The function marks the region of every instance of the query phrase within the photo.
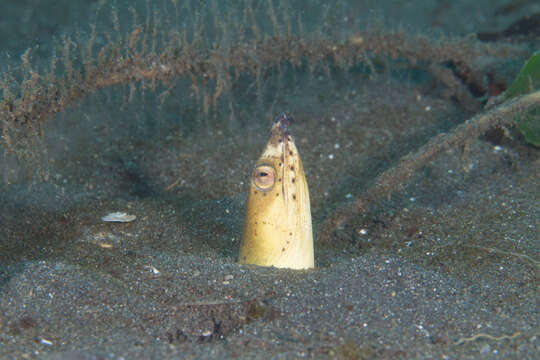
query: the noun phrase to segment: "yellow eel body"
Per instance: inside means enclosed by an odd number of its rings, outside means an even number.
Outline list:
[[[294,142],[288,131],[291,118],[284,114],[280,114],[272,126],[270,138],[262,154],[255,165],[250,178],[251,185],[247,203],[243,237],[238,261],[243,264],[253,264],[263,266],[272,266],[280,268],[305,269],[314,267],[314,253],[309,193],[301,160]]]

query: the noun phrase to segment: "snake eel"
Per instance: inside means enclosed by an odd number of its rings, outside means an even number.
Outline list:
[[[262,154],[256,163],[250,177],[250,190],[246,206],[246,213],[243,236],[238,261],[242,264],[253,264],[261,266],[272,266],[280,268],[305,269],[314,268],[314,254],[310,202],[308,188],[301,160],[293,139],[287,130],[293,119],[282,112],[275,120],[272,127],[270,137]]]

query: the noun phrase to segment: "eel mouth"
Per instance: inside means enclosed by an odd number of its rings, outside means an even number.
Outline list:
[[[276,131],[275,130],[279,131],[280,135],[283,137],[289,135],[288,129],[289,127],[293,122],[294,121],[292,117],[283,112],[283,113],[279,114],[274,121],[274,126],[273,124],[272,132]]]

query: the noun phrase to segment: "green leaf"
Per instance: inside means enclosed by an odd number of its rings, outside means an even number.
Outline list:
[[[538,51],[532,55],[522,68],[510,87],[506,91],[504,95],[505,100],[513,98],[517,96],[529,93],[536,89],[540,86],[540,51]]]
[[[529,93],[540,88],[540,51],[536,51],[524,65],[510,87],[506,91],[504,95],[505,100],[513,98],[517,96]],[[540,108],[537,108],[530,111],[516,120],[519,129],[527,141],[535,146],[540,147]]]
[[[540,147],[540,107],[531,111],[527,114],[518,119],[517,122],[519,129],[524,136],[526,141],[537,147]]]

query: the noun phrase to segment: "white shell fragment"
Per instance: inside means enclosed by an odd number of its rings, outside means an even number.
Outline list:
[[[161,272],[158,269],[153,266],[149,265],[150,266],[145,266],[145,268],[147,268],[151,270],[153,274],[154,273],[156,275],[157,275]]]
[[[44,338],[41,338],[40,341],[40,343],[46,345],[50,346],[54,344],[52,341]]]
[[[129,215],[125,213],[121,212],[112,212],[114,213],[109,213],[108,215],[101,217],[102,221],[107,222],[130,222],[136,219],[136,215]]]

